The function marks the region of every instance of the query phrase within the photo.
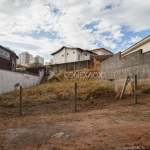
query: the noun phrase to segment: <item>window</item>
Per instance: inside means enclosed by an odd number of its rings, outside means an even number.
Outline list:
[[[87,54],[84,55],[87,56]]]
[[[75,54],[75,52],[72,53]]]
[[[80,60],[80,54],[78,54],[78,60]]]
[[[62,57],[64,56],[63,54]]]
[[[69,55],[69,53],[66,54]]]
[[[0,57],[4,58],[5,59],[10,60],[10,53],[2,49],[0,49]]]

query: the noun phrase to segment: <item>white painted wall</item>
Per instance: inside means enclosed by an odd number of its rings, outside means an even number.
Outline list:
[[[65,63],[65,47],[64,49],[54,55],[54,64]],[[61,56],[64,55],[63,57]]]
[[[82,52],[79,50],[77,50],[76,57],[76,61],[81,61],[82,59]],[[78,55],[80,55],[80,60],[78,59]]]
[[[76,58],[76,56],[77,50],[72,49],[68,48],[66,48],[66,56],[65,54],[66,58],[66,62],[72,62],[77,61]],[[68,56],[67,54],[68,52]],[[75,52],[75,53],[74,54],[74,52]]]
[[[99,55],[102,55],[102,51],[96,50],[94,52]]]
[[[82,51],[77,49],[65,48],[64,49],[54,55],[54,64],[58,64],[63,63],[72,62],[85,60],[89,60],[90,58],[91,53]],[[78,60],[78,55],[80,55],[80,60]],[[87,54],[87,56],[84,55]],[[68,56],[67,54],[68,52]],[[63,58],[62,56],[63,54]],[[74,52],[76,53],[73,53]]]
[[[144,53],[150,51],[150,41],[146,43],[130,51],[125,54],[122,55],[125,56],[137,51],[141,49],[142,49],[142,53]]]
[[[84,53],[84,60],[89,60],[90,58],[91,53],[87,53],[88,52]],[[88,55],[86,57],[85,53],[86,54]]]
[[[144,45],[140,46],[137,48],[128,53],[129,54],[130,54],[137,51],[141,49],[143,49],[142,53],[143,52],[144,53],[150,51],[150,42],[146,43]]]
[[[99,49],[101,50],[94,50],[93,52],[99,55],[110,55],[112,54],[104,50]]]
[[[39,72],[39,76],[32,75],[26,74],[15,72],[5,70],[1,70],[0,68],[0,94],[6,93],[14,90],[15,89],[14,86],[17,82],[18,83],[24,88],[38,85],[41,81],[42,77],[43,79],[44,74],[44,70],[42,70]]]
[[[91,53],[78,50],[77,49],[76,61],[89,60],[90,58]],[[80,60],[78,60],[78,55],[80,55]],[[88,56],[85,55],[86,53],[87,55]]]

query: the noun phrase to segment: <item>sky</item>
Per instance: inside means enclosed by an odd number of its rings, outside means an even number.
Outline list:
[[[82,0],[0,0],[0,45],[7,47],[13,50],[18,54],[27,51],[34,56],[39,55],[45,59],[45,63],[52,59],[51,53],[59,49],[63,46],[72,47],[77,47],[90,50],[103,47],[115,53],[122,51],[144,38],[150,34],[150,0]]]

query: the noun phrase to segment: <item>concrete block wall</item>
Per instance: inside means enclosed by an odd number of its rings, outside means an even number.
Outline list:
[[[88,68],[88,63],[90,62],[86,61],[81,61],[83,62],[76,62],[76,70],[79,70],[84,68]]]
[[[43,79],[44,74],[44,70],[39,71],[39,75],[33,75],[21,73],[9,71],[0,69],[0,94],[6,93],[14,90],[15,89],[14,86],[17,82],[18,83],[24,88],[38,85],[39,84],[40,84],[42,77]]]
[[[61,64],[59,65],[58,66],[58,70],[60,70],[64,71],[65,69],[65,64]]]
[[[66,66],[66,71],[76,70],[75,65],[77,65],[73,62],[71,63],[67,63]]]
[[[61,71],[66,71],[77,70],[87,68],[89,68],[89,64],[91,64],[88,62],[93,62],[89,60],[85,60],[83,61],[72,62],[68,63],[56,64],[46,66],[47,72],[50,72],[47,70],[50,70],[56,73],[60,72]]]
[[[111,57],[104,61],[100,63],[100,72],[104,73],[103,74],[103,78],[106,79],[122,79],[127,77],[125,76],[130,76],[133,78],[135,73],[136,74],[137,74],[139,79],[146,78],[150,78],[150,52],[142,53],[142,50],[140,50],[123,57],[122,58],[120,52]]]

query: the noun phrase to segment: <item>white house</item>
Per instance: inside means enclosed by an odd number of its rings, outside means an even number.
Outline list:
[[[113,55],[115,54],[110,51],[104,48],[97,48],[99,49],[90,50],[93,52],[99,55]]]
[[[58,64],[62,63],[73,62],[85,60],[89,60],[90,59],[90,55],[97,55],[97,54],[93,52],[88,50],[84,50],[80,48],[69,48],[64,46],[58,50],[57,51],[52,53],[51,55],[53,55],[54,59],[54,64]]]
[[[148,36],[135,44],[132,46],[121,52],[121,55],[122,57],[128,55],[141,49],[142,49],[142,53],[144,53],[150,51],[150,35]]]

